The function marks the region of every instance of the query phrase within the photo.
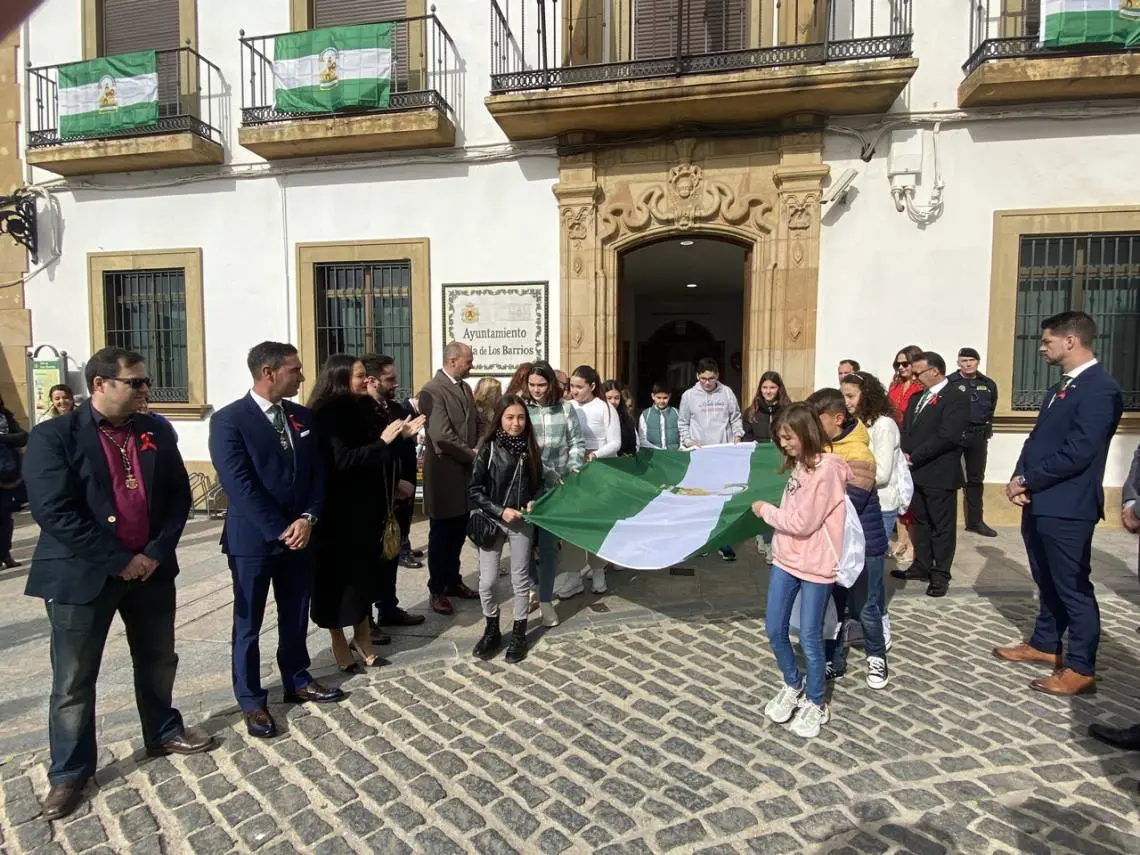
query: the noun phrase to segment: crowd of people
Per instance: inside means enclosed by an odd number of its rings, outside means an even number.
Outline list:
[[[695,382],[673,407],[674,390],[657,383],[640,414],[625,389],[583,364],[567,375],[540,361],[522,365],[506,387],[486,379],[471,389],[472,348],[459,341],[445,345],[441,369],[414,397],[397,400],[397,366],[384,354],[332,354],[321,368],[305,406],[293,401],[305,377],[294,346],[264,341],[249,352],[250,392],[212,417],[208,449],[228,504],[220,542],[233,579],[232,680],[247,732],[261,739],[278,735],[261,679],[260,633],[271,585],[278,615],[277,661],[286,703],[340,701],[345,693],[312,679],[306,637],[310,621],[328,630],[331,653],[342,672],[386,664],[375,647],[391,641],[385,627],[417,625],[426,618],[401,608],[395,588],[399,564],[420,562],[408,539],[422,448],[423,508],[429,520],[427,598],[435,613],[453,615],[452,598],[479,599],[485,626],[472,654],[491,658],[504,644],[496,587],[505,550],[512,596],[506,662],[525,659],[529,613],[555,627],[559,599],[607,590],[607,564],[588,552],[579,570],[556,535],[528,522],[534,502],[592,460],[652,449],[685,450],[742,442],[775,443],[789,479],[779,505],[757,500],[752,510],[772,530],[755,543],[770,566],[765,630],[784,681],[764,712],[803,738],[814,737],[830,719],[826,685],[847,672],[847,629],[861,628],[867,686],[880,690],[890,683],[887,656],[892,644],[884,581],[885,558],[893,553],[898,578],[925,582],[928,597],[946,596],[956,547],[957,492],[984,459],[998,392],[977,370],[978,352],[963,347],[953,376],[940,355],[911,346],[898,351],[888,385],[850,359],[839,363],[838,383],[794,403],[779,373],[765,371],[744,411],[711,358],[697,362]],[[146,410],[151,383],[140,354],[108,347],[92,356],[84,369],[89,399],[29,432],[23,470],[28,500],[41,531],[25,593],[45,600],[52,633],[51,762],[44,817],[55,820],[73,811],[95,767],[95,681],[112,618],[118,612],[127,625],[146,749],[153,754],[200,753],[214,744],[205,730],[186,726],[173,705],[176,547],[192,503],[188,479],[171,424]],[[1023,511],[1022,531],[1041,598],[1037,626],[1028,641],[993,650],[1003,660],[1050,664],[1054,672],[1033,680],[1033,689],[1059,695],[1092,691],[1100,623],[1087,565],[1093,527],[1102,514],[1105,455],[1122,409],[1120,388],[1091,354],[1096,328],[1085,314],[1065,313],[1043,322],[1041,353],[1066,373],[1047,394],[1006,493]],[[478,550],[478,591],[461,579],[461,550],[469,540]],[[979,492],[967,495],[967,529],[988,537]],[[1126,489],[1122,521],[1136,532],[1136,483]],[[1140,735],[1102,727],[1097,737],[1122,745]],[[789,637],[797,601],[802,674]],[[851,567],[846,530],[860,532],[857,566]],[[824,636],[825,617],[833,608],[836,630]],[[718,554],[733,561],[737,544],[723,544]],[[1129,480],[1140,481],[1140,457]]]

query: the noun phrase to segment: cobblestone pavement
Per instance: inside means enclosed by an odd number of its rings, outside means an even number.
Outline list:
[[[1140,676],[1135,599],[1102,589],[1103,629],[1099,694],[1073,700],[1034,695],[1025,686],[1038,669],[993,660],[989,647],[1015,638],[1031,619],[1033,604],[1022,595],[964,596],[937,601],[911,594],[895,598],[891,609],[895,635],[890,686],[879,693],[866,688],[859,659],[834,689],[833,720],[818,739],[806,743],[762,718],[762,706],[779,683],[757,612],[630,620],[559,630],[539,639],[522,665],[454,659],[352,678],[345,704],[274,709],[287,732],[272,742],[250,740],[231,711],[206,722],[222,741],[214,753],[187,758],[145,759],[136,740],[105,745],[100,770],[79,813],[54,827],[38,817],[38,798],[46,784],[43,752],[18,756],[1,766],[3,847],[7,852],[289,852],[498,853],[502,852],[911,853],[1140,853],[1140,754],[1113,751],[1083,736],[1091,719],[1130,721],[1140,717]]]

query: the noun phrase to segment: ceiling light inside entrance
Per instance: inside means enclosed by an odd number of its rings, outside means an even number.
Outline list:
[[[682,247],[688,247],[693,245],[695,241],[689,239],[679,241]]]
[[[686,288],[694,289],[698,287],[698,283],[686,283]]]

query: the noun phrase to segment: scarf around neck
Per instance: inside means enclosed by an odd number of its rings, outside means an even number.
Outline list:
[[[497,428],[495,434],[495,441],[515,457],[519,457],[526,452],[528,443],[525,435],[513,436],[509,434],[501,428]]]

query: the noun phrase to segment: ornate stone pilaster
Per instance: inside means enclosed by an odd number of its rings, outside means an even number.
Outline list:
[[[606,302],[605,284],[600,274],[601,264],[597,220],[601,189],[593,178],[593,164],[584,158],[564,158],[560,182],[553,189],[559,204],[560,232],[560,262],[561,342],[559,367],[569,373],[577,364],[588,363],[602,369],[599,345],[606,341],[609,323],[603,308]]]

